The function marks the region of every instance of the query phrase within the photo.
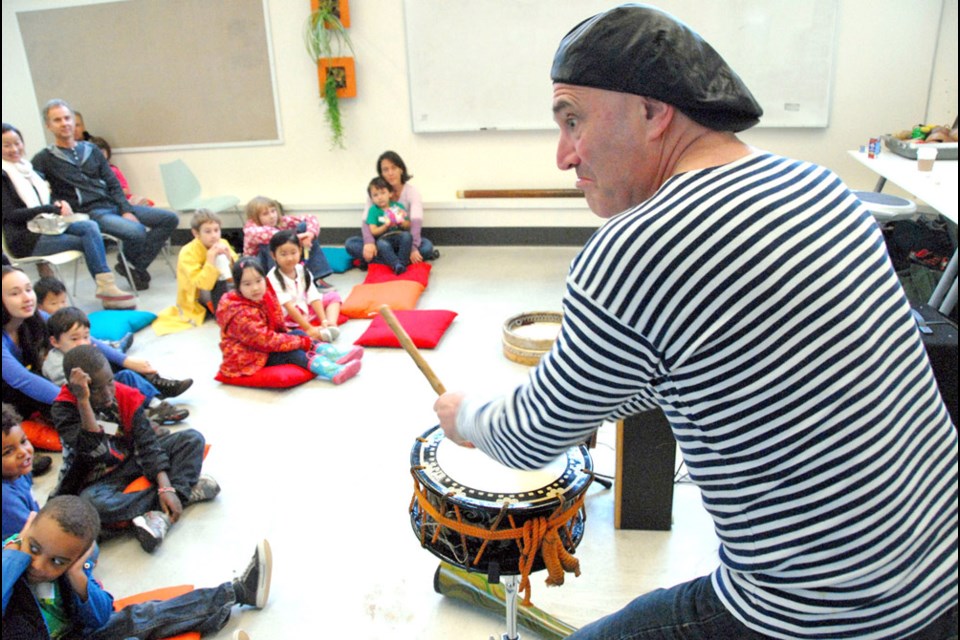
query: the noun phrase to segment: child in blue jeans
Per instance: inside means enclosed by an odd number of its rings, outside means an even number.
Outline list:
[[[61,387],[67,382],[63,370],[63,359],[66,353],[80,344],[95,344],[111,362],[117,362],[150,365],[145,361],[131,358],[100,341],[93,340],[90,335],[90,322],[87,316],[81,309],[74,307],[63,307],[47,319],[47,328],[51,348],[48,352],[42,368],[43,375]],[[118,382],[135,388],[145,396],[145,411],[148,419],[160,425],[180,423],[190,415],[186,408],[168,403],[159,389],[145,377],[136,371],[120,365],[116,367],[115,378]],[[176,395],[192,385],[192,379],[181,381],[171,381],[166,387],[170,395]]]
[[[171,525],[178,521],[185,505],[211,500],[219,493],[220,487],[212,477],[200,475],[205,442],[203,436],[192,428],[158,437],[142,409],[143,397],[137,390],[114,382],[113,373],[104,355],[94,345],[79,345],[64,355],[63,368],[69,379],[52,405],[51,414],[63,446],[63,460],[58,485],[53,494],[78,494],[92,502],[104,523],[120,529],[132,521],[132,528],[142,548],[149,553],[159,546]],[[128,484],[144,475],[154,485],[140,491],[124,492]]]
[[[188,632],[213,633],[224,627],[235,604],[263,608],[267,602],[272,571],[272,556],[269,544],[265,539],[259,543],[251,561],[241,577],[212,588],[198,589],[166,601],[153,601],[130,605],[117,612],[113,612],[113,598],[93,576],[94,565],[90,560],[100,528],[98,513],[89,502],[77,495],[51,498],[38,513],[32,513],[20,533],[5,541],[2,558],[2,595],[3,637],[36,639],[80,637],[90,640],[127,640],[131,638],[163,638]],[[240,630],[233,637],[243,637]]]

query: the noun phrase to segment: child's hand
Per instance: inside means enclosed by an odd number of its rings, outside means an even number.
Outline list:
[[[300,242],[301,246],[305,248],[309,248],[312,244],[314,240],[314,236],[311,232],[307,231],[307,232],[298,233],[297,236]]]
[[[322,341],[321,331],[321,327],[315,326],[311,326],[309,330],[306,331],[307,335],[314,341]]]
[[[38,513],[34,511],[31,511],[27,518],[21,531],[18,535],[11,536],[10,538],[4,546],[5,549],[15,549],[19,550],[21,546],[21,541],[28,535],[31,525]]]
[[[175,491],[166,491],[158,493],[161,508],[168,516],[172,523],[176,523],[182,514],[183,508],[180,500]]]
[[[365,262],[371,262],[377,255],[377,247],[375,243],[365,243],[363,249],[363,258]]]
[[[122,366],[128,369],[130,369],[142,375],[154,374],[158,372],[147,360],[139,358],[128,357],[123,360]]]
[[[218,242],[207,249],[206,258],[206,262],[212,265],[215,263],[217,257],[228,253],[228,248],[222,244]]]
[[[68,382],[69,388],[79,402],[89,402],[90,398],[90,392],[89,385],[92,379],[82,368],[76,367],[71,370]]]
[[[85,577],[84,569],[86,564],[92,555],[96,547],[96,543],[94,540],[90,545],[86,552],[79,557],[70,567],[67,571],[68,577],[69,579],[72,573],[75,579],[79,579]]]
[[[68,201],[63,200],[59,200],[54,203],[59,209],[60,216],[68,216],[74,214],[71,206]]]

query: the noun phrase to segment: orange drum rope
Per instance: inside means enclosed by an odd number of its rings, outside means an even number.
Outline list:
[[[579,561],[565,548],[560,536],[561,527],[569,540],[573,519],[584,507],[586,488],[566,509],[563,501],[550,516],[533,518],[517,526],[512,516],[507,515],[511,528],[497,529],[507,508],[506,504],[489,529],[463,522],[458,505],[454,505],[454,519],[443,514],[446,499],[455,494],[449,493],[441,497],[441,510],[434,506],[425,487],[418,479],[416,473],[425,467],[418,465],[411,468],[414,481],[414,494],[410,504],[410,512],[418,503],[424,514],[420,528],[421,545],[426,546],[426,515],[430,516],[439,526],[434,532],[432,542],[435,543],[440,533],[440,528],[446,528],[460,535],[464,549],[466,549],[466,537],[478,538],[484,541],[470,564],[477,566],[489,541],[516,540],[520,551],[519,567],[521,572],[519,590],[524,591],[523,606],[531,606],[529,577],[536,555],[540,554],[549,573],[545,582],[550,587],[564,584],[564,572],[573,572],[576,577],[580,575]]]

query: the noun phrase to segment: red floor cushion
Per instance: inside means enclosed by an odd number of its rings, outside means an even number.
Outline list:
[[[392,269],[386,265],[375,263],[369,264],[367,274],[363,284],[374,284],[384,282],[390,282],[400,280],[407,280],[421,283],[425,287],[427,286],[432,266],[426,262],[416,263],[408,266],[404,273],[398,275],[394,273]]]
[[[445,332],[457,315],[456,312],[444,310],[414,310],[394,311],[395,317],[417,347],[430,349],[436,347]],[[377,314],[366,331],[356,340],[355,344],[371,347],[390,347],[399,348],[401,345],[392,330],[381,315]]]
[[[227,377],[218,372],[214,379],[222,383],[237,386],[259,388],[284,389],[299,385],[315,378],[314,374],[307,370],[292,364],[277,365],[265,367],[250,376]]]

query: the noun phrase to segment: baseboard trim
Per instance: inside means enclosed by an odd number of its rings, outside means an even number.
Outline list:
[[[438,247],[452,246],[583,246],[596,229],[586,227],[438,227],[427,230],[424,234]],[[322,244],[330,246],[342,245],[347,238],[358,234],[358,228],[336,228],[324,227],[321,236]],[[193,239],[189,229],[177,229],[170,240],[174,245],[181,246]],[[235,247],[242,244],[242,230],[234,228],[224,230],[224,235]]]

